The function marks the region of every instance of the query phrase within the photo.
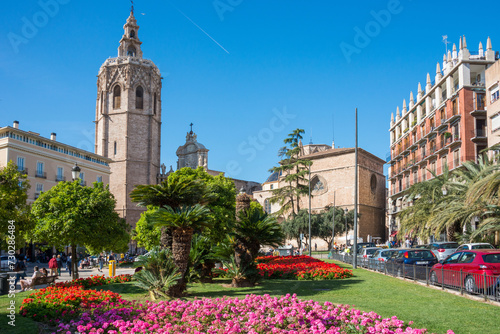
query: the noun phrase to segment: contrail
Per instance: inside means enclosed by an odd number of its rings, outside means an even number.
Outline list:
[[[172,3],[168,2],[168,3],[184,16],[187,19],[200,30],[215,43],[228,54],[230,54],[225,48],[212,37],[204,30],[178,8],[174,5]]]

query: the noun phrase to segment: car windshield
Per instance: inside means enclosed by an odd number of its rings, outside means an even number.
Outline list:
[[[376,250],[376,252],[370,257],[376,258],[374,257],[379,257],[381,253],[381,251],[380,250]]]
[[[369,255],[373,254],[378,250],[376,249],[366,249],[365,251],[367,255]]]
[[[482,244],[480,245],[472,245],[472,249],[494,249],[494,247],[492,245],[488,244]]]
[[[486,263],[500,263],[500,253],[493,253],[495,254],[491,254],[483,255],[483,261]]]

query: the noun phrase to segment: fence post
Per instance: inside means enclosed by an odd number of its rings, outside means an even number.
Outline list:
[[[416,266],[414,263],[413,268],[413,275],[414,273],[413,277],[415,282],[416,280]]]
[[[428,265],[426,265],[425,270],[426,281],[426,285],[429,286],[429,280],[428,269]]]
[[[486,274],[484,271],[483,276],[483,288],[484,300],[487,301],[487,290],[486,285],[487,287],[486,278]]]
[[[442,290],[444,290],[444,270],[442,265],[441,269],[442,277]]]
[[[405,278],[405,263],[403,260],[403,265],[402,276],[404,280]]]
[[[460,272],[460,292],[462,296],[463,294],[463,270],[461,267]]]

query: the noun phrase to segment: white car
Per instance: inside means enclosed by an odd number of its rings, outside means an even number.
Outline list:
[[[470,243],[466,244],[463,244],[458,247],[455,251],[456,252],[465,250],[469,250],[488,249],[494,249],[496,248],[492,245],[488,243]]]
[[[381,250],[383,248],[375,247],[367,247],[361,249],[359,254],[357,255],[364,258],[370,258],[377,250]]]

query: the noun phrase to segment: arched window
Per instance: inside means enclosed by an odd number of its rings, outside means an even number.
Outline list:
[[[130,38],[135,38],[135,32],[136,31],[132,30],[130,32]]]
[[[153,108],[153,114],[156,115],[157,101],[156,97],[156,93],[154,93]]]
[[[118,154],[117,153],[117,144],[115,140],[114,145],[114,155]]]
[[[143,109],[143,88],[140,86],[139,85],[136,89],[136,109]]]
[[[119,109],[121,105],[121,89],[119,85],[117,85],[114,87],[113,94],[113,108],[115,109]]]
[[[265,199],[264,205],[264,209],[267,214],[271,214],[271,204],[269,200],[270,199]]]
[[[130,46],[127,51],[127,56],[135,57],[136,53],[136,51],[135,47],[131,46]]]

